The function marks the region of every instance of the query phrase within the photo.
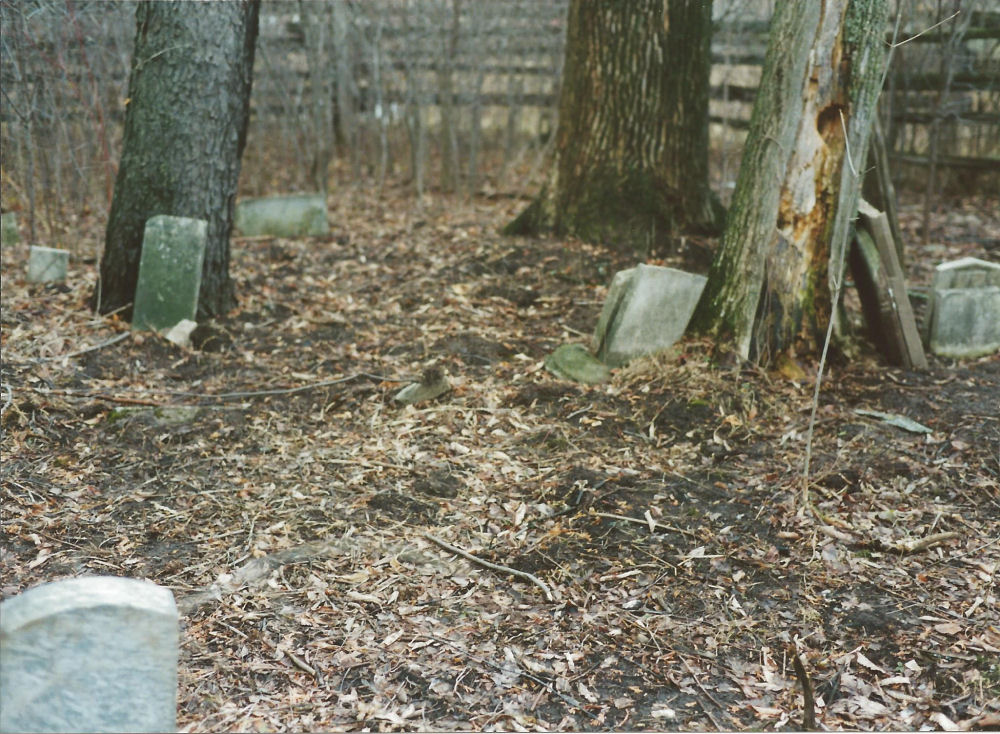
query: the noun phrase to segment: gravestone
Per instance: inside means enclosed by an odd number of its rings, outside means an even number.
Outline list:
[[[207,238],[207,223],[203,220],[161,215],[151,218],[146,222],[133,313],[132,328],[158,330],[170,328],[184,319],[195,320]]]
[[[20,235],[15,212],[7,212],[0,215],[0,244],[5,246],[18,244],[20,241]]]
[[[235,228],[244,236],[258,236],[269,235],[281,237],[318,236],[328,235],[330,231],[325,197],[321,194],[305,194],[243,200],[237,204],[234,219]]]
[[[934,274],[929,310],[925,318],[925,328],[930,349],[937,355],[953,358],[971,358],[990,354],[1000,349],[1000,265],[974,258],[964,258],[939,265]]]
[[[618,272],[614,277],[593,337],[593,352],[600,361],[611,367],[620,366],[637,357],[667,348],[682,337],[707,281],[704,276],[688,273],[671,268],[641,264],[633,268]]]
[[[85,577],[44,584],[0,603],[0,732],[163,732],[176,730],[178,639],[178,613],[171,591],[147,581],[110,577]]]
[[[30,246],[27,280],[32,283],[61,282],[67,278],[69,252],[65,250],[40,246]]]

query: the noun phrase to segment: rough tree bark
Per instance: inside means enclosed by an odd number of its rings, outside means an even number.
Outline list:
[[[857,208],[863,166],[885,59],[884,33],[888,0],[828,0],[824,3],[779,0],[772,20],[768,49],[722,246],[711,268],[709,280],[692,321],[692,329],[732,338],[741,357],[768,365],[780,357],[818,353],[832,312],[832,295],[842,274],[843,253]]]
[[[621,2],[570,1],[566,47],[553,166],[550,176],[539,197],[504,230],[508,234],[535,234],[549,230],[629,250],[649,251],[650,247],[668,242],[676,232],[715,232],[724,215],[708,184],[708,116],[711,26],[711,3],[704,0],[632,0]]]
[[[241,1],[191,4],[162,1],[139,3],[137,10],[137,28],[129,87],[122,151],[107,228],[99,282],[93,301],[102,314],[122,308],[129,318],[135,291],[145,223],[150,217],[161,214],[205,219],[208,223],[208,240],[199,300],[199,318],[225,313],[235,302],[229,274],[229,239],[242,152],[245,142],[260,0]]]

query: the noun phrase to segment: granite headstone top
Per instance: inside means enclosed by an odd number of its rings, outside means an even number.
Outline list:
[[[170,328],[185,319],[196,320],[204,257],[207,241],[207,223],[203,220],[160,215],[149,218],[145,227],[132,322],[133,329],[150,329],[157,331]]]
[[[151,582],[124,578],[94,576],[59,581],[35,587],[0,604],[0,732],[163,732],[176,730],[178,639],[178,614],[172,592]]]
[[[234,220],[235,228],[244,236],[261,236],[270,235],[280,237],[320,236],[328,235],[330,231],[327,215],[326,198],[321,194],[303,194],[243,200],[237,203]]]

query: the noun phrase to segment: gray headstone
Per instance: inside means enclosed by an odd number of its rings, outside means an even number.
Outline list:
[[[20,243],[20,235],[17,223],[16,213],[12,212],[7,212],[0,215],[0,244],[5,246]]]
[[[0,604],[0,732],[163,732],[176,730],[178,638],[178,613],[171,591],[147,581],[109,577],[85,577],[40,585]]]
[[[325,197],[321,194],[306,194],[243,200],[237,204],[234,220],[235,227],[244,236],[271,235],[281,237],[317,236],[327,235],[330,231]]]
[[[40,246],[30,246],[27,280],[32,283],[61,282],[66,279],[68,267],[69,252],[65,250]]]
[[[670,268],[641,264],[636,267],[617,273],[614,277],[593,337],[593,351],[598,359],[611,367],[620,366],[640,356],[667,348],[682,337],[707,281],[706,277]]]
[[[1000,350],[1000,265],[973,258],[964,258],[937,266],[935,271],[930,302],[925,323],[929,347],[935,354],[952,358],[972,358],[989,354]]]
[[[151,218],[146,222],[135,298],[132,325],[133,329],[145,329],[160,330],[172,327],[184,319],[195,320],[207,239],[207,223],[203,220],[160,215]]]

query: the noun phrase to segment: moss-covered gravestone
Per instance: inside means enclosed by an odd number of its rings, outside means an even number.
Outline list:
[[[20,235],[15,212],[7,212],[0,215],[0,242],[5,246],[10,245],[14,245],[20,242]]]
[[[160,215],[150,218],[146,223],[135,298],[132,325],[133,329],[146,329],[159,330],[172,327],[183,319],[195,320],[207,238],[207,223],[203,220]]]

